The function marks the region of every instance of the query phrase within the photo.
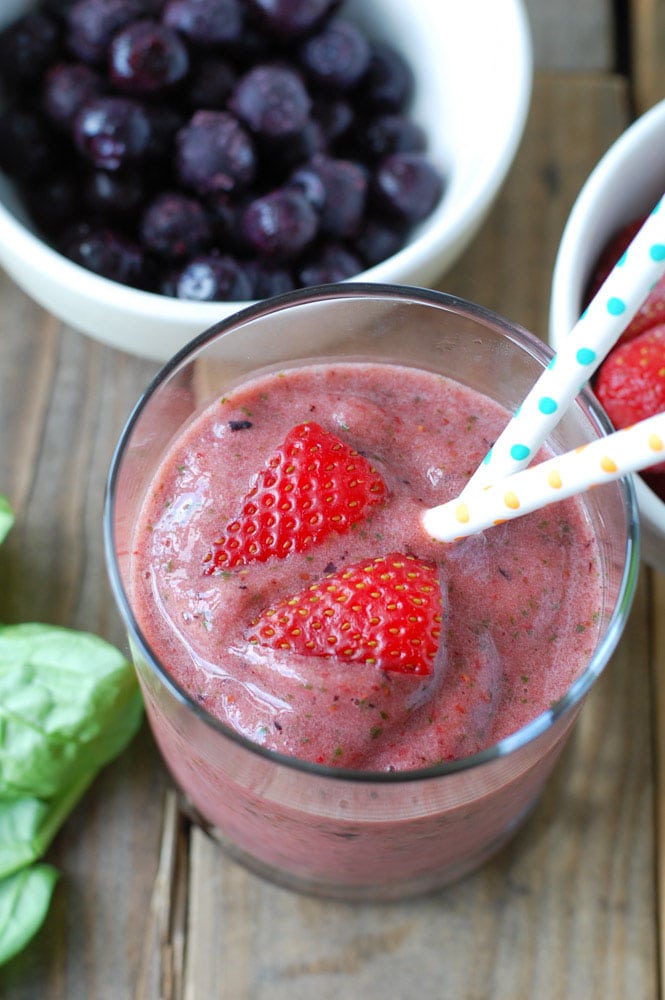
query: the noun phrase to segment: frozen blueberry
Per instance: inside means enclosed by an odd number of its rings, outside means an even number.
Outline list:
[[[139,245],[121,233],[110,228],[94,226],[88,223],[80,223],[65,233],[59,241],[60,248],[65,255],[82,266],[106,278],[133,286],[140,286],[144,279],[144,254]]]
[[[387,157],[378,165],[374,178],[374,188],[377,202],[391,214],[407,223],[413,224],[425,218],[434,208],[442,195],[443,181],[439,171],[420,153],[396,153]]]
[[[299,75],[288,67],[272,65],[261,65],[254,67],[240,78],[234,89],[229,102],[230,109],[257,135],[270,139],[279,139],[298,133],[307,122],[311,106],[311,99]]]
[[[0,78],[12,93],[36,83],[50,62],[57,57],[59,45],[59,32],[57,24],[49,15],[39,10],[35,10],[13,22],[0,33]]]
[[[182,183],[200,194],[204,195],[217,191],[231,192],[245,188],[252,183],[256,170],[256,156],[253,141],[247,132],[234,116],[227,112],[202,110],[197,112],[176,135],[176,161],[177,171]]]
[[[141,105],[128,98],[109,96],[94,99],[83,106],[74,119],[73,131],[76,148],[96,167],[111,170],[115,170],[144,156],[149,146],[152,132],[148,116]]]
[[[378,160],[397,152],[423,152],[426,147],[426,137],[423,128],[415,121],[401,114],[392,114],[378,115],[368,121],[360,122],[354,132],[354,140],[359,150],[369,159]]]
[[[214,55],[203,54],[196,59],[190,67],[190,72],[186,82],[186,99],[192,110],[222,110],[235,85],[237,78],[237,72],[230,61]]]
[[[343,97],[331,98],[317,97],[314,102],[312,113],[312,117],[320,126],[327,143],[333,145],[340,139],[346,135],[352,127],[355,120],[355,112],[349,100]]]
[[[288,185],[301,191],[312,206],[317,212],[321,212],[326,202],[327,193],[325,183],[320,171],[314,168],[312,164],[307,163],[293,171],[288,180]]]
[[[298,280],[302,286],[308,286],[343,281],[359,273],[362,269],[362,263],[357,256],[338,244],[328,244],[321,249],[318,254],[306,263],[298,272]]]
[[[370,45],[370,57],[368,67],[362,82],[362,87],[358,97],[366,108],[386,113],[391,112],[396,113],[404,110],[412,99],[415,83],[413,71],[402,55],[390,45],[384,42],[372,41]]]
[[[245,262],[245,270],[252,282],[252,297],[258,299],[265,298],[292,291],[296,286],[291,272],[283,267],[272,266],[257,260],[250,260]]]
[[[198,301],[240,301],[252,299],[252,288],[250,280],[237,260],[230,255],[212,253],[199,256],[191,260],[173,277],[171,286],[175,295],[179,298]]]
[[[107,49],[114,34],[132,21],[146,15],[143,0],[79,0],[69,10],[67,18],[67,43],[71,52],[86,63],[101,63],[106,59]]]
[[[355,235],[359,230],[366,204],[368,181],[366,169],[351,161],[317,155],[307,164],[295,172],[291,178],[291,184],[299,187],[319,214],[321,234],[336,238],[345,238]]]
[[[318,216],[307,199],[300,191],[293,189],[278,189],[250,202],[241,217],[242,232],[248,243],[260,257],[274,261],[283,262],[295,259],[314,239],[318,231]]]
[[[145,196],[144,186],[141,174],[138,170],[131,168],[117,171],[93,170],[85,178],[82,189],[83,203],[94,216],[98,215],[104,217],[129,215],[136,212],[142,204]]]
[[[367,267],[373,266],[386,259],[399,251],[404,244],[405,236],[403,228],[388,224],[381,219],[370,218],[365,219],[361,230],[353,241],[353,246]]]
[[[244,21],[242,4],[237,0],[168,0],[162,12],[162,19],[165,25],[179,32],[191,42],[204,48],[216,46],[232,46],[239,41],[242,35]]]
[[[43,84],[42,105],[44,112],[55,127],[68,131],[71,129],[75,116],[84,104],[103,94],[104,84],[98,73],[89,66],[79,63],[57,63],[46,73]]]
[[[261,23],[266,25],[273,33],[282,39],[291,39],[299,37],[310,32],[322,22],[339,3],[339,0],[249,0],[250,7],[259,17]]]
[[[118,90],[136,95],[160,93],[182,80],[189,70],[189,54],[186,46],[178,34],[165,25],[150,19],[143,19],[132,23],[116,33],[110,43],[108,57],[110,79]]]
[[[195,199],[176,192],[165,192],[160,194],[149,203],[142,216],[139,230],[142,241],[146,248],[160,257],[168,259],[177,259],[193,255],[210,244],[211,236],[211,227],[206,213],[201,203]]]
[[[299,50],[300,61],[309,77],[317,83],[333,90],[346,91],[356,86],[368,68],[370,57],[370,48],[365,35],[357,25],[343,18],[335,18],[324,25],[321,31],[305,40]]]

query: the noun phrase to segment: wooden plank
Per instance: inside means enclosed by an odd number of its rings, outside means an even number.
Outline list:
[[[200,831],[192,832],[188,930],[184,985],[184,1000],[302,1000],[360,996],[372,1000],[413,995],[414,987],[424,1000],[453,995],[485,1000],[538,996],[550,1000],[623,1000],[628,995],[653,1000],[658,996],[656,936],[653,918],[653,817],[650,707],[648,689],[648,597],[642,582],[624,642],[586,704],[578,728],[528,825],[498,857],[476,874],[445,891],[424,898],[387,905],[351,905],[302,897],[263,882],[227,859]],[[627,114],[626,87],[621,81],[590,76],[572,81],[550,74],[538,79],[526,138],[502,195],[481,234],[440,286],[481,302],[536,329],[544,330],[553,255],[565,218],[579,186],[604,147],[623,127]]]
[[[665,98],[665,62],[663,55],[665,44],[665,4],[660,0],[630,0],[632,56],[632,75],[636,115],[639,115],[659,101]]]
[[[551,277],[558,246],[568,214],[577,195],[592,168],[629,120],[630,109],[627,82],[619,77],[592,74],[569,76],[541,73],[535,77],[531,108],[520,150],[488,221],[456,266],[440,280],[439,287],[498,311],[546,339]]]
[[[155,367],[106,349],[55,323],[0,273],[0,426],[3,430],[0,452],[0,491],[9,495],[16,511],[16,524],[0,550],[0,617],[5,621],[45,621],[93,631],[126,648],[124,633],[112,601],[102,553],[101,516],[105,479],[112,450],[125,418]],[[58,835],[47,857],[62,872],[44,928],[26,950],[0,971],[0,995],[13,1000],[86,1000],[91,997],[131,997],[138,976],[142,941],[157,862],[165,773],[146,727],[129,749],[101,774]]]
[[[651,574],[652,611],[650,635],[652,644],[652,681],[654,724],[655,790],[656,856],[656,883],[659,943],[659,967],[661,984],[665,983],[665,576],[653,570]]]
[[[612,71],[614,67],[614,5],[611,0],[531,0],[524,0],[531,31],[535,65],[539,70],[570,71]]]

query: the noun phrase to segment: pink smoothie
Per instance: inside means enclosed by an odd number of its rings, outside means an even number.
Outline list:
[[[146,641],[179,684],[210,713],[262,746],[323,765],[373,771],[406,770],[470,756],[523,726],[562,695],[587,664],[597,641],[601,585],[597,544],[581,503],[573,498],[452,545],[433,543],[422,531],[418,512],[458,494],[507,420],[507,413],[494,402],[440,375],[397,365],[340,361],[270,373],[240,385],[197,415],[173,444],[146,499],[135,531],[131,601]],[[373,667],[269,650],[249,643],[250,622],[268,606],[349,563],[394,551],[408,552],[439,564],[445,614],[440,653],[433,676],[425,679],[384,673]],[[313,419],[369,458],[388,486],[389,502],[345,536],[334,536],[311,551],[213,576],[204,576],[204,558],[224,524],[236,515],[252,478],[294,425]]]

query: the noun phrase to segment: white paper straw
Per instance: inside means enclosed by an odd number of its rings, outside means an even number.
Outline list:
[[[656,206],[603,284],[547,368],[543,372],[478,469],[470,479],[465,491],[511,474],[528,465],[539,447],[543,443],[572,401],[615,343],[646,297],[665,271],[665,196]]]
[[[665,412],[649,418],[568,452],[513,474],[491,484],[464,490],[461,496],[423,513],[423,524],[429,536],[441,542],[450,542],[531,512],[557,501],[665,460]]]

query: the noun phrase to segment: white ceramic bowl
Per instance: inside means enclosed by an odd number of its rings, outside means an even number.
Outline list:
[[[635,121],[606,152],[587,179],[574,204],[564,229],[555,263],[551,293],[549,328],[550,343],[556,350],[580,316],[586,286],[599,255],[611,236],[628,222],[650,212],[665,188],[665,101],[661,101]],[[642,554],[648,564],[665,573],[665,503],[636,475],[635,480],[642,532]]]
[[[419,0],[416,4],[397,0],[347,0],[343,10],[367,28],[373,37],[388,39],[407,57],[416,75],[416,93],[411,115],[426,129],[429,156],[448,179],[444,197],[435,212],[413,232],[408,243],[396,254],[352,279],[426,285],[436,280],[462,252],[483,221],[512,162],[524,128],[531,92],[532,68],[530,34],[522,0]],[[194,303],[136,290],[97,276],[62,257],[34,234],[8,181],[0,175],[0,264],[31,297],[65,322],[96,339],[132,353],[160,361],[166,360],[192,337],[248,303]],[[2,0],[0,12],[0,28],[36,4],[39,0]]]

